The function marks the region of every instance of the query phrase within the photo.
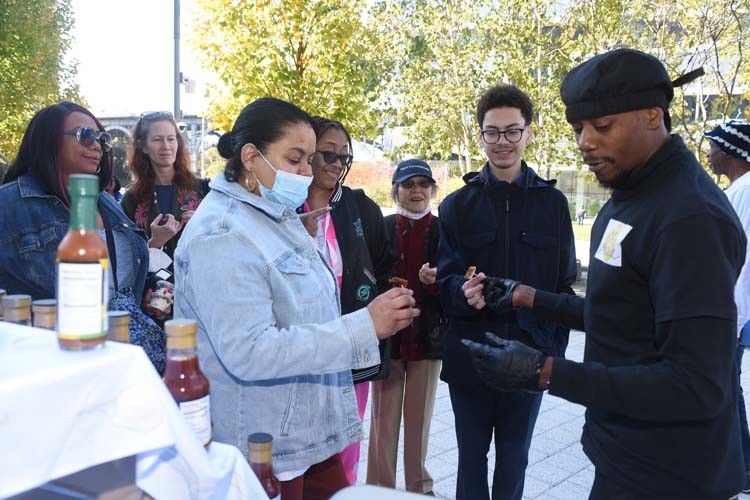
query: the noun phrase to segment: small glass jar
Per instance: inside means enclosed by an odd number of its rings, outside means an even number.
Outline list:
[[[3,311],[2,298],[6,296],[7,294],[6,290],[4,289],[0,289],[0,320],[2,320],[4,315]]]
[[[56,299],[39,299],[32,302],[31,306],[33,321],[33,326],[55,331],[56,319]]]
[[[130,314],[128,311],[108,311],[108,332],[107,339],[111,341],[126,343],[130,343],[130,330],[129,332]]]
[[[2,299],[4,314],[4,321],[11,323],[29,326],[31,326],[31,307],[32,297],[29,295],[18,294],[16,295],[5,295]]]

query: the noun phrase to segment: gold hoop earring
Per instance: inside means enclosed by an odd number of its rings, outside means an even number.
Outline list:
[[[245,187],[248,191],[253,193],[256,191],[258,182],[256,177],[251,173],[253,172],[248,172],[243,178],[243,183]],[[252,174],[252,180],[249,178]]]

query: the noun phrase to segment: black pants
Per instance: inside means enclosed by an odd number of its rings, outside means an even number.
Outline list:
[[[494,431],[496,453],[492,489],[492,500],[520,500],[522,496],[529,448],[542,397],[541,393],[510,392],[496,393],[485,391],[477,392],[449,385],[450,395],[455,418],[455,425],[459,457],[456,500],[489,500],[487,456]]]

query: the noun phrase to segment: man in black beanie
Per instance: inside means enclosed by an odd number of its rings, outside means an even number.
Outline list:
[[[596,468],[590,499],[729,499],[742,489],[744,477],[738,422],[735,361],[737,313],[733,298],[734,285],[745,258],[746,238],[728,200],[707,175],[679,136],[670,136],[668,107],[674,88],[702,74],[702,69],[671,82],[660,60],[639,51],[620,49],[597,56],[572,69],[562,81],[561,95],[583,159],[601,184],[612,188],[612,196],[593,223],[586,299],[547,292],[506,279],[486,294],[493,307],[526,307],[545,318],[586,332],[584,363],[547,356],[525,345],[489,336],[490,346],[466,341],[478,371],[488,385],[498,390],[545,391],[587,407],[582,446]]]

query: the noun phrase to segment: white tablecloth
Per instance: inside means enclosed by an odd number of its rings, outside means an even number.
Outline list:
[[[94,465],[137,454],[136,475],[138,486],[156,499],[268,499],[238,448],[214,442],[207,452],[196,438],[143,351],[139,347],[109,342],[101,349],[76,352],[59,350],[55,333],[0,322],[0,498],[5,498]]]

